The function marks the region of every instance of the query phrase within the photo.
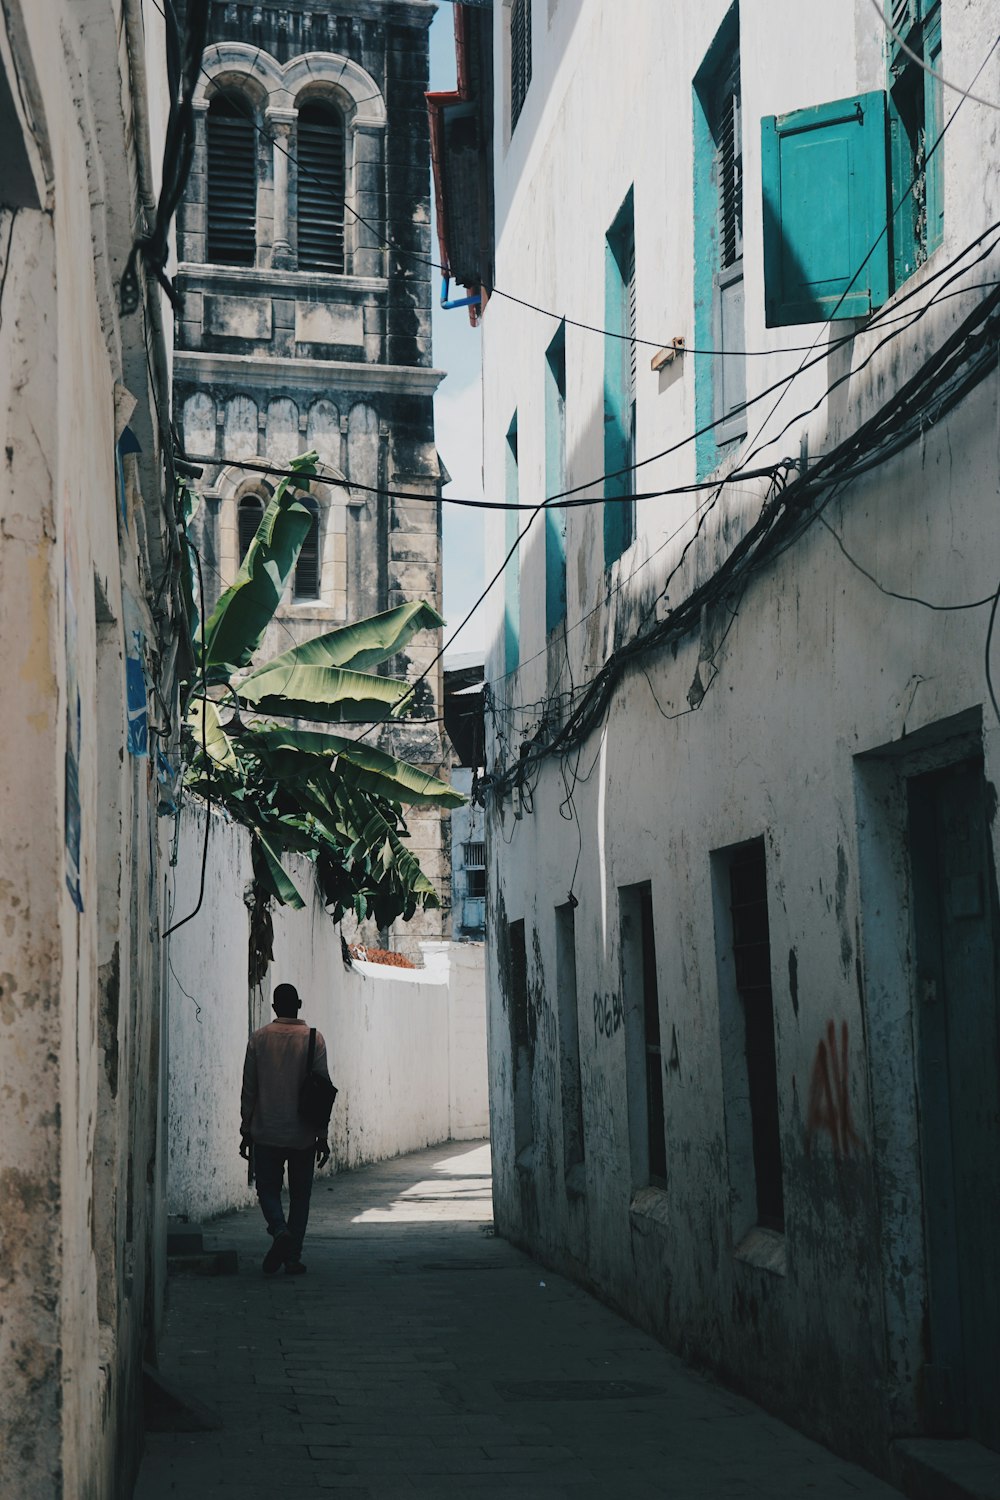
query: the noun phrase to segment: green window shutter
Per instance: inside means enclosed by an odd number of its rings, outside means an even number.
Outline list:
[[[889,296],[888,173],[885,92],[877,91],[762,120],[762,170],[766,323],[769,327],[866,316]]]
[[[936,145],[943,131],[943,92],[940,78],[933,75],[942,71],[941,14],[939,6],[934,8],[924,26],[923,44],[925,61],[933,72],[925,70],[922,81],[924,93],[924,149],[926,162],[924,187],[925,237],[925,250],[928,255],[943,242],[944,190],[943,180],[944,148]]]
[[[506,566],[504,577],[504,672],[508,675],[520,665],[520,560],[519,538],[521,529],[520,511],[508,510],[505,514],[505,555],[515,549]],[[510,506],[519,504],[519,479],[517,417],[515,412],[505,440],[505,500]]]

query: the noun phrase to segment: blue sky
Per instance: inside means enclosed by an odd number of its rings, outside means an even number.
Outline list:
[[[442,492],[476,499],[482,497],[482,418],[480,364],[480,333],[471,327],[466,310],[444,311],[439,306],[440,284],[438,276],[433,283],[433,345],[435,366],[448,372],[435,397],[437,448],[453,482]],[[485,605],[461,632],[452,652],[446,642],[479,595],[484,583],[484,559],[482,513],[445,504],[443,523],[443,562],[446,656],[485,650]],[[430,88],[443,91],[455,87],[455,60],[452,4],[442,3],[430,27]],[[433,259],[439,258],[435,227],[433,242]]]

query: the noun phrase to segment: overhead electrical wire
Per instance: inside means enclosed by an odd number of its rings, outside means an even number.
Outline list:
[[[445,495],[430,495],[426,493],[364,484],[344,476],[326,464],[312,477],[318,482],[337,488],[353,490],[391,500],[509,512],[528,512],[536,509],[536,503],[503,501]],[[590,489],[602,484],[609,478],[620,477],[622,470],[603,474],[569,491],[555,493],[544,500],[545,508],[564,509],[624,501],[628,502],[701,492],[716,488],[718,480],[712,479],[619,497],[591,496],[577,496],[577,490]],[[295,469],[261,458],[254,459],[204,454],[185,454],[185,458],[193,464],[223,468],[234,468],[268,477],[298,479],[301,485],[306,485],[301,469]],[[963,296],[975,290],[989,289],[998,284],[995,280],[973,283],[957,290],[934,296],[926,303],[897,318],[887,318],[865,330],[906,322],[905,333],[923,317],[929,308],[953,297]],[[766,477],[772,472],[773,465],[756,470],[742,470],[728,477],[752,478]],[[999,236],[972,265],[986,258],[1000,243]],[[787,427],[766,446],[771,446],[787,431]],[[971,267],[963,267],[953,279],[965,273]],[[691,442],[700,432],[689,436],[684,442]],[[654,460],[642,459],[634,468]],[[935,274],[940,275],[952,265],[954,261]],[[930,284],[928,279],[919,290]],[[828,349],[824,349],[824,357],[828,357]],[[992,228],[1000,228],[999,222]]]
[[[891,224],[915,191],[919,182],[925,180],[928,163],[941,147],[945,137],[966,101],[962,97],[931,144],[925,150],[920,168],[913,175],[906,189],[900,196],[861,262],[844,288],[832,312],[826,320],[827,324],[834,318],[860,275],[883,240],[887,238]],[[773,406],[758,429],[750,446],[753,452],[760,451],[753,447],[770,422],[785,396],[787,388],[780,392]],[[976,83],[1000,42],[1000,33],[998,33],[971,81]],[[799,372],[809,367],[808,354],[803,357],[798,368]],[[978,246],[991,230],[987,229],[979,239],[972,243]],[[818,342],[822,328],[812,343]],[[954,262],[941,269],[949,270]]]
[[[453,633],[449,640],[449,645],[453,642],[455,637],[473,615],[504,571],[536,517],[539,511],[550,503],[554,503],[558,500],[567,499],[582,490],[593,486],[597,481],[592,481],[565,492],[557,497],[551,497],[534,508],[522,532],[508,552],[500,569],[480,596],[476,603]],[[764,429],[783,398],[788,386],[806,369],[823,358],[827,358],[837,345],[831,345],[818,356],[817,360],[808,362],[804,359],[796,370],[791,376],[771,387],[759,393],[743,406],[748,406],[772,393],[776,389],[784,386],[778,399],[758,431],[757,437]],[[601,334],[607,337],[624,337],[632,342],[654,344],[653,340],[646,340],[627,335],[616,334],[615,331],[599,328],[594,325],[579,323],[575,320],[563,318],[559,315],[540,307],[536,304],[532,304],[525,301],[524,305],[549,317],[560,319],[575,326],[579,326]],[[447,269],[427,257],[420,256],[417,252],[408,250],[404,247],[397,245],[382,237],[380,244],[380,248],[392,251],[397,254],[413,259],[434,269],[442,271]],[[965,98],[978,99],[970,90],[958,90],[963,94],[963,98],[951,115],[937,138],[926,154],[925,163],[939,146],[945,133],[951,124]],[[618,477],[632,473],[634,468],[666,456],[676,449],[671,448],[627,468],[601,477],[603,478]],[[842,304],[847,292],[867,263],[880,240],[887,231],[887,226],[880,234],[866,256],[864,260],[858,268],[841,297],[838,307]],[[251,122],[259,134],[266,139],[277,149],[283,152],[291,161],[295,161],[295,157],[271,137],[264,132],[250,113]],[[443,653],[443,648],[421,675],[414,683],[409,685],[408,696],[412,694],[433,668]],[[357,222],[365,225],[378,235],[377,227],[362,216],[345,200],[344,205]],[[863,333],[877,322],[877,316],[863,329],[850,332],[841,342],[847,342],[852,340],[859,334]],[[906,192],[896,206],[894,212],[898,212],[903,203],[912,192],[918,180],[919,173],[914,178]],[[1000,40],[1000,36],[998,36],[973,80],[975,83]],[[682,442],[680,446],[714,427],[717,423],[712,423],[701,429]],[[751,352],[770,353],[779,353],[783,351],[770,349],[765,351],[728,351],[735,355],[739,354],[744,357]],[[471,502],[480,504],[485,508],[498,508],[496,502]],[[700,352],[718,357],[720,351],[714,350],[697,351],[693,350],[689,352]],[[819,336],[811,345],[804,347],[807,355],[815,349]],[[502,297],[506,295],[502,289],[494,288],[492,293]],[[202,63],[201,70],[211,81],[211,76]],[[508,299],[516,302],[522,300],[515,297],[511,294]],[[906,300],[905,297],[897,300],[894,306],[899,306],[901,301]],[[991,231],[987,230],[980,238],[979,243]],[[656,347],[662,347],[661,341],[656,341]],[[797,346],[792,352],[799,352],[801,346]],[[154,0],[154,4],[159,8],[158,0]],[[991,101],[978,100],[978,102],[988,103]],[[216,460],[205,460],[213,462]]]
[[[878,0],[870,0],[871,5],[882,21],[887,31],[905,54],[927,74],[940,82],[943,86],[967,99],[995,110],[1000,110],[1000,101],[987,99],[951,81],[929,64],[911,47],[883,9]]]
[[[193,96],[202,62],[210,8],[209,0],[189,0],[183,42],[172,5],[169,0],[167,11],[157,2],[157,8],[165,21],[170,102],[165,134],[160,191],[151,228],[134,240],[120,283],[119,298],[122,314],[129,314],[137,310],[141,298],[136,264],[140,256],[148,272],[154,276],[175,309],[179,307],[179,297],[165,270],[170,252],[169,229],[185,190],[195,149]]]
[[[545,500],[533,509],[523,529],[513,544],[508,550],[499,567],[457,627],[449,636],[447,645],[443,645],[435,657],[420,676],[410,686],[411,695],[420,684],[426,678],[443,655],[446,649],[450,649],[458,635],[466,626],[504,573],[539,512],[548,507],[550,500]],[[699,533],[704,521],[725,485],[741,477],[741,471],[735,470],[730,474],[714,481],[714,486],[717,490],[717,494],[705,508],[702,513],[695,536]],[[945,266],[935,273],[935,279],[949,270],[959,261],[963,259],[970,249],[978,246],[990,231],[988,230],[968,245]],[[568,495],[574,494],[577,488],[588,488],[597,481],[592,481],[589,485],[576,487],[551,498],[560,499],[563,494]],[[785,461],[784,465],[780,464],[774,466],[774,472],[778,472],[783,468],[792,467],[791,461]],[[896,330],[892,335],[891,333],[883,343],[894,337],[898,337],[900,332],[906,330]],[[850,379],[857,371],[850,371],[841,380]],[[695,539],[694,536],[685,547],[685,553]],[[917,315],[922,315],[928,308],[922,307]],[[996,230],[1000,225],[999,221],[990,228]],[[913,296],[914,292],[906,294],[906,298]],[[597,608],[603,607],[603,599]],[[932,278],[928,279],[923,285],[927,285]],[[875,350],[869,358],[874,357]],[[674,446],[684,446],[683,443]],[[673,448],[665,451],[672,452]],[[793,422],[798,419],[792,418]],[[842,382],[838,381],[835,385]],[[643,460],[647,462],[652,460]]]
[[[329,193],[328,184],[300,163],[297,156],[259,123],[252,108],[248,105],[242,111],[258,136],[295,166],[299,174],[322,188],[330,200],[347,211],[355,222],[370,230],[378,239],[377,248],[388,251],[444,275],[451,275],[450,268],[428,256],[400,245],[379,231],[379,223],[358,212],[346,197],[335,197]],[[491,297],[499,297],[553,320],[608,338],[659,349],[670,346],[671,339],[653,339],[592,324],[549,309],[494,285],[488,289]],[[812,351],[812,346],[775,346],[764,349],[740,349],[724,350],[686,345],[682,353],[698,356],[746,358],[771,356],[776,354]],[[256,87],[260,86],[252,67],[237,75],[251,80]],[[838,343],[847,343],[864,332],[864,327],[844,335]],[[208,82],[215,84],[216,80],[202,60],[200,70]],[[917,182],[917,177],[896,208],[896,212]],[[159,0],[152,1],[161,14],[165,14]],[[952,116],[945,124],[938,141],[948,128]],[[235,101],[240,107],[245,102],[238,95]],[[928,151],[925,160],[933,154],[936,143]],[[233,74],[227,70],[227,79],[232,79]],[[975,76],[979,76],[985,61]]]
[[[816,467],[818,471],[800,477],[762,511],[761,516],[736,545],[720,568],[651,630],[616,649],[591,681],[568,719],[548,742],[524,742],[516,761],[486,779],[499,796],[519,785],[538,762],[582,742],[603,719],[613,691],[628,665],[654,647],[679,639],[697,625],[705,606],[717,603],[761,566],[768,565],[814,523],[820,513],[803,509],[811,492],[838,486],[892,456],[917,438],[928,420],[938,420],[994,369],[1000,324],[1000,290],[996,291],[883,407]],[[859,449],[868,456],[864,464],[841,463]],[[975,601],[971,607],[980,607],[987,601]],[[996,606],[991,613],[991,629],[995,618]]]

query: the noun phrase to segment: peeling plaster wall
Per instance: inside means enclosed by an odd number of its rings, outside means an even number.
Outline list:
[[[238,1156],[242,1068],[248,1031],[273,1020],[269,997],[272,983],[293,982],[303,998],[302,1018],[319,1027],[327,1041],[330,1071],[339,1091],[331,1123],[332,1171],[362,1165],[451,1138],[468,1139],[487,1134],[484,991],[475,956],[439,943],[427,943],[427,968],[407,971],[360,963],[349,973],[342,964],[339,933],[316,900],[303,911],[274,913],[274,959],[266,991],[249,994],[246,973],[248,918],[242,895],[252,876],[248,843],[241,830],[215,815],[211,830],[203,912],[170,939],[170,1102],[168,1211],[198,1220],[256,1200],[246,1181],[246,1165]],[[177,914],[199,883],[205,812],[191,808],[183,814],[175,883]],[[298,877],[302,891],[311,889],[311,873],[304,867]]]
[[[0,1489],[19,1500],[99,1500],[130,1493],[142,1430],[137,1407],[140,1360],[155,1322],[159,961],[155,834],[157,789],[151,763],[125,753],[124,590],[143,608],[163,515],[158,450],[151,439],[142,333],[118,321],[117,286],[136,211],[135,113],[122,4],[115,0],[70,5],[61,0],[7,0],[0,18],[0,73],[19,121],[5,137],[5,194],[21,147],[33,162],[33,185],[0,218],[0,620],[5,731],[0,743],[0,932]],[[116,394],[141,370],[135,422],[144,433],[152,481],[145,496],[136,460],[127,461],[127,524],[120,523],[115,464]],[[79,796],[79,906],[72,898],[66,799],[68,749],[77,761]],[[152,68],[164,53],[155,21],[147,37]],[[162,113],[153,98],[150,129],[162,144]]]
[[[618,687],[604,726],[564,768],[546,762],[519,817],[510,798],[489,810],[489,1053],[497,1228],[594,1288],[687,1357],[709,1366],[830,1446],[887,1471],[892,1436],[921,1430],[920,1375],[925,1359],[926,1283],[902,780],[928,755],[983,754],[988,793],[1000,774],[1000,732],[986,694],[982,661],[988,609],[940,614],[885,597],[847,562],[829,532],[817,526],[679,648],[649,655]],[[691,82],[728,7],[562,2],[547,25],[535,17],[532,84],[512,140],[497,98],[497,282],[594,325],[604,318],[604,235],[634,183],[639,335],[692,340]],[[682,561],[702,496],[640,501],[637,541],[605,571],[600,505],[568,512],[568,626],[546,649],[544,532],[535,527],[520,548],[520,671],[504,680],[502,594],[497,595],[487,681],[493,683],[506,744],[493,737],[487,766],[513,759],[541,716],[526,706],[592,678],[615,644],[634,635],[666,586],[674,605],[714,571],[759,512],[764,486],[729,488]],[[914,446],[832,501],[823,516],[884,586],[941,603],[989,598],[998,583],[998,379],[992,375]],[[719,935],[728,899],[713,882],[712,852],[764,838],[785,1213],[783,1245],[745,1247],[733,1119],[746,1104],[726,1091],[721,1003],[731,957]],[[830,336],[818,328],[764,329],[758,119],[881,85],[882,64],[872,7],[808,8],[746,0],[741,5],[745,194],[746,347],[768,350]],[[968,297],[944,302],[829,398],[826,384],[861,362],[871,343],[842,351],[796,380],[764,435],[818,403],[763,455],[826,451],[910,376],[971,305]],[[649,1188],[634,1171],[619,912],[619,888],[648,881],[652,891],[667,1150],[667,1187]],[[483,318],[486,493],[503,492],[505,435],[516,410],[521,494],[544,494],[543,376],[551,323],[496,298]],[[1000,116],[965,106],[947,137],[945,246],[904,288],[910,292],[1000,214],[996,153]],[[554,912],[573,893],[585,1159],[574,1173],[565,1172]],[[566,328],[568,486],[581,486],[604,470],[601,339]],[[695,428],[695,355],[655,373],[640,349],[637,392],[639,457],[670,448]],[[971,77],[994,39],[986,6],[945,6],[946,74]],[[524,920],[527,986],[521,1065],[515,1069],[517,987],[507,948],[509,924]],[[643,491],[695,479],[691,444],[641,470]],[[746,361],[750,397],[797,368],[801,353]],[[514,1112],[527,1069],[530,1143]],[[487,547],[503,555],[503,519],[489,524]],[[809,35],[809,72],[787,63]],[[751,438],[776,397],[750,410]],[[496,9],[497,58],[501,60],[506,11]],[[996,59],[979,79],[999,85]]]

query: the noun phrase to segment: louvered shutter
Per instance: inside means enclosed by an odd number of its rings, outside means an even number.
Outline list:
[[[258,529],[264,511],[264,503],[260,496],[254,494],[241,497],[238,509],[238,529],[239,557],[241,564]]]
[[[317,502],[309,497],[304,497],[301,502],[312,512],[313,519],[300,551],[294,578],[293,597],[297,600],[313,600],[319,598],[319,518]]]
[[[530,0],[513,0],[511,11],[510,35],[511,89],[511,131],[515,127],[523,105],[532,76],[531,26],[531,9]]]
[[[634,237],[631,237],[626,248],[625,274],[627,301],[627,318],[628,352],[629,357],[627,387],[629,402],[634,404],[637,379],[637,343],[635,248]]]
[[[739,55],[736,51],[731,69],[722,85],[717,103],[717,175],[719,194],[719,262],[721,270],[734,265],[742,258],[743,240],[742,211],[742,142]]]
[[[298,264],[300,269],[312,269],[342,274],[345,268],[344,237],[345,163],[345,138],[342,118],[333,108],[320,104],[307,104],[300,109],[298,119],[297,157],[298,163]]]
[[[256,242],[256,157],[255,128],[248,103],[217,95],[210,105],[207,122],[207,260],[228,264],[254,265]]]
[[[637,344],[636,268],[635,263],[635,239],[633,234],[629,237],[625,252],[626,331],[628,336],[627,350],[628,356],[626,389],[627,393],[627,463],[630,470],[628,481],[630,491],[635,491],[636,435]]]

